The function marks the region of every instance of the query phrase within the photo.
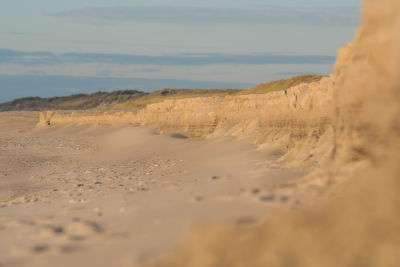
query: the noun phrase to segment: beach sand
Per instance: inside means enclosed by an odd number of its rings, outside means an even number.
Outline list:
[[[271,147],[260,150],[247,138],[235,138],[189,139],[179,134],[157,134],[153,129],[127,125],[106,126],[102,125],[58,126],[42,128],[36,126],[40,115],[35,112],[7,112],[0,115],[0,266],[128,266],[149,258],[174,246],[183,234],[191,227],[211,220],[245,227],[256,224],[278,207],[292,209],[302,204],[289,192],[274,194],[274,190],[305,175],[309,170],[305,168],[289,168],[275,160],[282,155],[278,147]]]
[[[366,266],[400,266],[400,179],[400,105],[399,50],[400,2],[393,0],[367,0],[364,6],[362,24],[353,43],[340,50],[334,74],[317,82],[263,95],[235,96],[170,100],[149,105],[136,113],[94,114],[65,114],[25,112],[0,114],[0,266],[145,266],[192,267],[303,266],[307,267]]]

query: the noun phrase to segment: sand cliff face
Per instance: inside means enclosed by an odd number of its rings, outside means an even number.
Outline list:
[[[320,83],[303,84],[284,91],[274,92],[267,94],[186,99],[163,101],[163,103],[153,104],[138,112],[138,120],[144,125],[155,126],[162,132],[180,132],[192,137],[200,137],[215,136],[227,134],[236,136],[256,134],[257,142],[263,142],[267,134],[286,134],[293,138],[300,138],[308,136],[313,136],[317,137],[323,134],[331,122],[332,100],[332,79],[324,78]]]
[[[109,124],[132,123],[155,127],[162,133],[178,132],[191,137],[204,137],[224,135],[240,136],[245,135],[256,135],[258,143],[262,143],[267,135],[272,134],[288,135],[292,138],[299,139],[306,137],[317,137],[321,135],[330,127],[332,119],[332,78],[327,77],[318,82],[307,84],[302,84],[283,91],[261,94],[219,97],[205,97],[171,100],[167,100],[161,103],[152,104],[141,110],[136,114],[129,112],[107,113],[95,113],[91,114],[83,113],[62,114],[53,112],[41,113],[38,126],[45,126],[75,124]]]
[[[95,113],[91,114],[83,113],[77,113],[73,112],[69,114],[52,112],[52,111],[45,112],[47,113],[40,112],[40,118],[37,127],[48,127],[56,125],[60,126],[65,125],[83,124],[90,125],[109,125],[118,124],[137,123],[137,118],[133,113],[127,112],[118,112],[111,114],[106,112],[102,113]]]
[[[294,164],[306,164],[317,161],[324,161],[333,147],[332,113],[333,115],[332,78],[328,77],[318,82],[307,84],[303,84],[281,91],[264,94],[218,97],[170,100],[148,106],[137,114],[138,122],[143,125],[155,127],[162,133],[178,132],[191,137],[215,137],[227,135],[240,137],[247,136],[253,139],[260,146],[273,143],[279,144],[282,155],[286,155],[282,159],[290,160]],[[317,145],[323,139],[323,145]]]
[[[303,84],[281,91],[263,94],[217,97],[202,97],[185,99],[169,100],[159,103],[149,105],[135,114],[128,112],[94,114],[90,115],[76,113],[65,115],[49,112],[40,116],[39,126],[46,126],[72,124],[107,124],[130,123],[143,125],[157,128],[160,133],[180,133],[192,138],[205,137],[216,137],[225,135],[236,136],[250,136],[259,145],[278,141],[284,148],[285,152],[294,150],[289,148],[297,148],[302,151],[301,156],[297,155],[298,159],[305,160],[311,153],[312,149],[322,136],[331,141],[331,148],[333,144],[332,127],[333,102],[332,93],[332,77],[327,77],[318,82]]]

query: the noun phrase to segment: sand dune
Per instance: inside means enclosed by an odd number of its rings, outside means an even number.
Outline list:
[[[81,114],[83,113],[63,114],[51,112],[41,114],[38,126],[59,125],[57,126],[74,124],[81,125],[113,125],[125,123],[150,127],[154,127],[161,133],[179,133],[192,138],[214,138],[224,136],[249,137],[259,146],[275,143],[283,147],[283,152],[288,158],[294,150],[291,164],[295,161],[303,164],[307,161],[321,161],[330,148],[324,148],[324,152],[315,144],[322,140],[327,143],[330,138],[329,145],[333,147],[332,123],[333,105],[332,78],[324,78],[319,82],[308,84],[302,84],[283,91],[273,92],[267,94],[219,97],[207,97],[167,100],[161,103],[152,104],[134,114],[130,112]]]
[[[400,108],[399,104],[400,71],[400,2],[393,0],[367,0],[365,4],[362,24],[353,43],[340,50],[334,74],[315,83],[298,85],[283,91],[254,95],[176,99],[149,105],[136,113],[41,113],[38,125],[36,113],[1,113],[0,234],[0,266],[132,266],[136,265],[153,266],[398,266],[400,261],[400,199],[399,194]],[[185,237],[181,244],[176,242],[185,230]]]

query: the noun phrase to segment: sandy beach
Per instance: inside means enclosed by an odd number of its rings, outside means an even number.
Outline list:
[[[338,51],[334,74],[261,93],[265,85],[243,94],[229,90],[223,94],[192,94],[180,98],[177,90],[168,90],[146,95],[136,104],[128,101],[120,107],[138,107],[106,111],[98,98],[84,103],[82,99],[101,95],[111,104],[137,91],[121,91],[111,96],[106,94],[78,95],[67,97],[70,111],[40,108],[41,102],[51,106],[65,98],[29,98],[6,104],[8,112],[0,112],[0,267],[40,266],[203,267],[338,267],[400,267],[400,164],[400,71],[400,2],[393,0],[365,0],[361,25],[353,42]],[[17,111],[21,103],[30,108],[44,111]],[[83,108],[95,103],[99,109]],[[73,113],[73,106],[83,107]],[[42,52],[37,55],[54,55]],[[75,54],[62,54],[67,57]]]
[[[1,113],[0,196],[0,266],[117,266],[125,264],[132,264],[172,247],[190,227],[210,220],[236,224],[244,227],[256,224],[278,206],[292,208],[300,205],[300,201],[292,197],[290,193],[275,195],[273,189],[297,179],[308,171],[304,168],[287,168],[275,160],[281,155],[277,149],[259,149],[247,138],[188,139],[179,134],[157,134],[153,129],[129,125],[100,126],[64,126],[44,128],[36,127],[39,116],[36,112]]]

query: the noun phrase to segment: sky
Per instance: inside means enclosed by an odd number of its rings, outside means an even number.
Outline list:
[[[0,12],[0,102],[8,101],[15,98],[31,96],[56,96],[99,91],[110,91],[127,88],[148,91],[166,88],[230,88],[247,89],[257,84],[298,75],[312,73],[326,75],[332,73],[338,48],[345,45],[352,40],[360,19],[361,0],[157,0],[138,1],[134,0],[72,0],[66,1],[44,0],[3,0]]]

